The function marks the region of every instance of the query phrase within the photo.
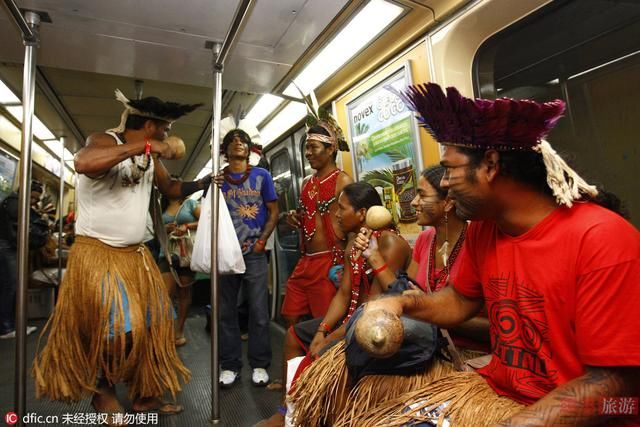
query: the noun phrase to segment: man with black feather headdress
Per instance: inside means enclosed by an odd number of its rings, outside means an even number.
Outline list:
[[[162,193],[170,197],[184,197],[206,186],[208,181],[184,182],[172,179],[160,159],[172,159],[174,150],[165,142],[173,122],[201,105],[185,105],[150,97],[138,100],[128,100],[119,90],[115,96],[125,106],[120,125],[103,133],[92,134],[73,160],[78,173],[76,239],[69,255],[67,267],[54,314],[48,325],[49,335],[47,345],[38,355],[33,367],[37,397],[46,396],[53,400],[77,401],[86,393],[93,393],[92,405],[100,413],[123,413],[114,391],[115,382],[127,382],[134,411],[156,410],[162,413],[179,413],[182,406],[160,400],[167,390],[174,397],[190,374],[177,355],[174,344],[173,312],[170,299],[158,268],[146,247],[142,244],[152,188],[154,183]]]

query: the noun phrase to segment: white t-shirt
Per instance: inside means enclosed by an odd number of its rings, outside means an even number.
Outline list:
[[[122,247],[141,243],[144,238],[146,227],[150,197],[154,176],[154,167],[153,160],[138,182],[132,183],[131,174],[132,168],[138,168],[129,158],[112,167],[103,177],[96,179],[89,178],[85,175],[79,175],[78,183],[76,191],[78,207],[77,211],[76,234],[98,239],[109,246]],[[143,164],[146,160],[144,154],[135,157],[135,161],[139,164]],[[113,136],[119,145],[123,143],[114,132],[106,132]]]

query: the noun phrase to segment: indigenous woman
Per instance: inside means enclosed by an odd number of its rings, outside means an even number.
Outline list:
[[[180,266],[178,257],[171,254],[167,257],[162,253],[158,264],[168,291],[171,297],[177,296],[177,318],[175,336],[175,343],[177,347],[186,344],[184,333],[184,326],[192,299],[191,285],[194,283],[195,273],[191,271],[189,266]],[[178,239],[196,231],[200,214],[200,207],[194,199],[172,198],[162,197],[163,212],[162,217],[168,235]],[[176,277],[180,280],[177,284]],[[171,259],[171,267],[168,260]]]
[[[308,355],[307,363],[316,358],[334,344],[341,343],[345,333],[345,323],[356,308],[371,296],[380,294],[382,289],[376,278],[376,274],[383,270],[371,270],[353,246],[354,235],[364,226],[366,213],[370,207],[383,205],[376,190],[367,183],[359,182],[346,185],[338,198],[338,209],[336,215],[339,226],[348,238],[344,258],[344,269],[338,290],[331,302],[324,318],[318,318],[296,324],[288,330],[285,340],[284,361],[300,356]],[[387,269],[405,269],[410,259],[410,248],[406,241],[400,237],[394,229],[377,231],[380,248]],[[280,412],[261,424],[262,426],[271,425],[282,425],[285,411],[284,407]],[[343,346],[339,345],[332,348],[329,352],[344,359]],[[346,370],[342,375],[343,383],[346,378]]]

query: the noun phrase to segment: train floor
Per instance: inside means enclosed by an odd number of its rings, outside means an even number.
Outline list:
[[[179,415],[158,415],[156,424],[155,418],[138,417],[138,421],[127,425],[145,425],[199,427],[210,425],[211,406],[210,339],[205,329],[206,320],[203,309],[195,307],[191,310],[185,329],[187,344],[177,349],[187,367],[191,370],[192,378],[176,399],[186,409]],[[220,391],[220,426],[251,426],[257,422],[272,415],[279,404],[280,392],[253,386],[251,380],[251,370],[246,359],[247,343],[243,342],[244,364],[239,382],[229,389]],[[89,422],[86,414],[94,413],[88,397],[78,402],[71,404],[34,399],[34,380],[28,374],[27,395],[27,413],[42,417],[58,416],[58,423],[45,423],[31,422],[24,425],[37,426],[65,426],[96,425]],[[14,399],[14,367],[15,339],[0,340],[0,414],[3,418],[11,410]],[[271,331],[271,339],[273,352],[272,365],[269,371],[272,380],[281,377],[280,370],[284,332],[282,327],[272,322]],[[34,356],[39,334],[35,333],[28,337],[28,367]],[[127,413],[133,414],[131,406],[126,397],[126,389],[122,386],[117,386],[117,394]],[[30,321],[29,325],[38,325],[38,333],[42,328],[45,321]],[[70,422],[71,418],[67,417],[63,414],[71,414],[77,422]],[[81,423],[84,416],[87,421]],[[129,419],[136,419],[131,414]]]

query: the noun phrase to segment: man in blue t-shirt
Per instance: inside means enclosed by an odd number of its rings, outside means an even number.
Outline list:
[[[223,388],[232,386],[238,378],[242,363],[241,341],[237,306],[239,289],[243,287],[249,304],[248,347],[253,385],[265,386],[269,381],[267,370],[271,361],[271,351],[268,304],[268,264],[264,245],[277,224],[279,211],[277,202],[278,198],[271,175],[267,170],[251,166],[248,161],[252,143],[248,134],[240,129],[233,129],[225,135],[221,149],[229,163],[216,181],[221,186],[241,247],[246,267],[245,274],[220,276],[220,355],[221,363],[220,384]]]

